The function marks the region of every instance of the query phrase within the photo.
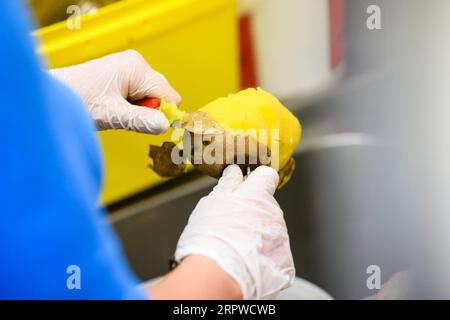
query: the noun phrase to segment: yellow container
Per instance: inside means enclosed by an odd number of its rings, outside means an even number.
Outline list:
[[[79,63],[111,53],[131,48],[138,50],[154,68],[164,74],[183,97],[182,108],[192,111],[216,98],[238,90],[239,82],[237,27],[237,14],[234,0],[123,0],[100,9],[95,15],[87,15],[81,18],[81,30],[69,30],[65,21],[36,31],[36,35],[41,41],[40,53],[46,56],[51,67],[61,67]],[[165,181],[147,167],[149,163],[148,150],[150,144],[161,144],[170,137],[171,131],[162,136],[152,136],[119,130],[101,132],[100,136],[104,153],[106,172],[103,194],[103,203],[110,204]]]

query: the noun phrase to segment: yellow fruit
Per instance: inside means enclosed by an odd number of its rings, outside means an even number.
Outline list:
[[[279,167],[282,168],[287,164],[293,153],[301,138],[301,127],[298,119],[271,94],[259,88],[257,89],[251,88],[223,98],[219,98],[198,110],[206,113],[224,129],[241,129],[245,132],[251,129],[258,131],[266,129],[268,133],[267,141],[271,141],[271,129],[279,130],[279,142],[280,146],[279,163]]]
[[[183,145],[190,161],[198,170],[218,179],[227,165],[235,163],[240,166],[244,174],[260,165],[270,165],[280,173],[280,187],[288,181],[294,170],[295,164],[292,155],[301,138],[301,127],[298,119],[271,94],[259,88],[257,89],[248,89],[226,97],[217,99],[208,104],[191,114],[178,114],[174,108],[166,105],[161,109],[172,120],[180,120],[186,130]],[[168,171],[153,164],[155,171],[165,172],[166,176]],[[216,156],[215,161],[211,162],[211,155]],[[155,159],[155,155],[151,157]]]

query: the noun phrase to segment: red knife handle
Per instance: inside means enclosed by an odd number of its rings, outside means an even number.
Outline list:
[[[132,103],[139,106],[150,108],[152,109],[156,109],[160,106],[161,102],[161,99],[159,98],[149,98],[138,101]]]

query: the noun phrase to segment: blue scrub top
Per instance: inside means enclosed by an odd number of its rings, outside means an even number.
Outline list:
[[[145,295],[136,288],[137,280],[131,272],[112,229],[106,219],[105,212],[97,206],[102,179],[101,157],[94,126],[79,98],[69,89],[48,75],[35,53],[35,48],[30,36],[31,26],[21,1],[0,0],[0,204],[0,299],[142,299]]]

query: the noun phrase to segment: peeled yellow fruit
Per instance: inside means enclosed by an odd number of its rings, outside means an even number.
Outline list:
[[[247,89],[236,94],[217,99],[191,114],[182,115],[180,120],[186,132],[183,144],[185,155],[198,170],[214,177],[219,178],[226,166],[232,163],[238,164],[245,174],[260,165],[269,165],[275,168],[280,174],[280,187],[288,181],[295,167],[295,161],[291,158],[301,138],[301,127],[297,118],[272,95],[261,89]],[[153,155],[153,167],[156,172],[164,172],[166,177],[169,170],[163,170],[164,163],[160,162],[157,166]],[[173,120],[174,109],[166,106],[160,111],[171,110],[170,115]]]
[[[268,133],[268,141],[270,141],[271,135],[271,129],[275,129],[279,130],[280,155],[279,164],[280,168],[284,167],[292,155],[301,138],[301,127],[298,119],[271,94],[259,88],[257,89],[248,89],[227,97],[218,99],[208,104],[199,110],[206,113],[223,128],[241,129],[244,131],[251,129],[257,130],[266,129]]]

